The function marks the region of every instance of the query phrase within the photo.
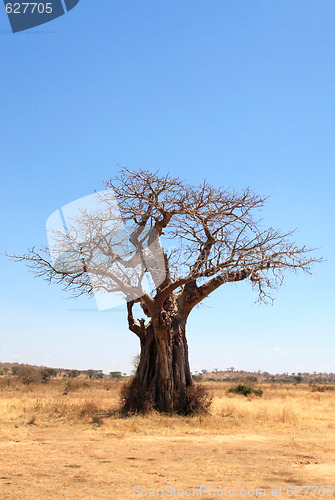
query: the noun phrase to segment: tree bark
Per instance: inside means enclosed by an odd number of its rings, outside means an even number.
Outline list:
[[[177,314],[172,315],[163,311],[155,317],[151,319],[145,329],[145,334],[141,336],[141,350],[140,361],[132,385],[134,387],[140,387],[143,397],[149,398],[154,408],[161,412],[172,412],[185,413],[187,388],[193,386],[188,357],[188,348],[185,333],[186,322]]]

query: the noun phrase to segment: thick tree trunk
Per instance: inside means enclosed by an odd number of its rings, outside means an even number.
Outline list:
[[[187,394],[187,388],[193,386],[188,357],[188,350],[185,332],[185,323],[178,314],[171,316],[165,311],[150,321],[146,328],[145,334],[141,339],[141,353],[139,365],[132,385],[142,392],[142,396],[150,400],[154,408],[162,412],[172,412],[185,413]]]

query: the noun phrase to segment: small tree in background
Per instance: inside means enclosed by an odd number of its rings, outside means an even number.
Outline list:
[[[133,371],[132,374],[135,375],[137,371],[140,361],[141,357],[140,353],[139,353],[135,355],[132,360],[133,367]]]
[[[21,365],[22,366],[18,366],[15,375],[21,380],[23,384],[28,385],[32,383],[36,383],[41,381],[41,374],[39,370],[35,368],[29,366]]]
[[[40,369],[40,373],[41,379],[43,383],[47,383],[51,380],[50,379],[57,376],[58,370],[53,368],[49,368],[45,367],[47,368],[42,368]]]
[[[75,369],[72,369],[68,371],[68,377],[71,378],[77,378],[80,374],[81,372],[79,370]]]

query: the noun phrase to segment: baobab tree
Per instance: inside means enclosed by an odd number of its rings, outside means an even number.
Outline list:
[[[138,254],[142,256],[146,239],[146,257],[142,272],[137,272],[137,284],[131,283],[133,276],[124,281],[122,292],[127,302],[128,328],[139,338],[141,350],[139,363],[124,406],[139,411],[144,405],[131,393],[139,389],[143,397],[148,398],[158,411],[186,413],[188,393],[192,391],[193,383],[190,369],[186,336],[186,324],[191,311],[218,288],[230,282],[248,281],[262,302],[272,300],[272,291],[282,284],[285,271],[303,271],[309,273],[313,263],[322,261],[311,254],[312,250],[305,246],[299,247],[292,240],[293,231],[283,233],[272,228],[264,229],[255,215],[266,201],[248,189],[238,193],[228,189],[214,187],[206,181],[196,187],[186,184],[178,178],[142,170],[132,171],[123,167],[118,176],[106,182],[106,188],[112,188],[124,223],[132,226],[129,238]],[[33,249],[27,254],[15,258],[25,261],[37,275],[61,284],[78,295],[94,293],[94,286],[112,291],[119,287],[126,269],[135,269],[130,260],[120,254],[120,240],[117,248],[113,248],[112,239],[97,237],[92,229],[110,220],[110,211],[99,210],[95,217],[81,217],[78,233],[85,231],[86,236],[75,249],[67,249],[67,254],[73,256],[57,268],[47,251]],[[141,283],[144,274],[150,274],[155,287],[151,292],[145,291]],[[101,262],[94,262],[93,246],[102,248],[104,259],[102,273]],[[142,318],[134,318],[134,303],[140,304]],[[100,277],[92,287],[92,274]],[[135,294],[130,294],[131,286],[137,290]],[[162,254],[156,253],[162,245]],[[158,266],[159,254],[163,258]]]

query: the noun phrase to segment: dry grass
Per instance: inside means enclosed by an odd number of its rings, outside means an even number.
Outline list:
[[[137,416],[124,418],[118,413],[122,382],[96,381],[54,381],[48,384],[32,385],[28,387],[14,380],[9,387],[3,384],[0,390],[0,424],[10,423],[23,424],[33,418],[41,424],[47,422],[79,423],[95,421],[116,428],[128,428],[131,422],[135,422],[144,433],[148,427],[152,433],[178,431],[182,433],[188,430],[210,433],[225,433],[243,429],[248,430],[279,431],[290,427],[318,431],[335,427],[335,395],[334,391],[312,392],[311,387],[304,385],[261,385],[264,392],[263,397],[246,396],[227,393],[231,385],[226,383],[214,382],[207,383],[205,387],[213,396],[213,402],[209,415],[200,417],[184,417],[160,415],[154,411],[145,417]]]
[[[228,393],[229,383],[207,382],[206,386],[213,396],[213,403],[209,415],[193,417],[168,416],[152,412],[145,416],[124,417],[118,412],[122,382],[104,381],[73,381],[55,380],[48,384],[25,386],[12,379],[9,383],[2,378],[0,382],[0,458],[0,499],[59,498],[58,488],[66,470],[63,498],[133,498],[130,486],[138,483],[144,486],[174,484],[179,486],[201,483],[215,483],[218,488],[225,481],[239,487],[286,484],[322,484],[334,477],[335,425],[335,391],[313,392],[308,385],[262,385],[263,397],[249,397]]]

